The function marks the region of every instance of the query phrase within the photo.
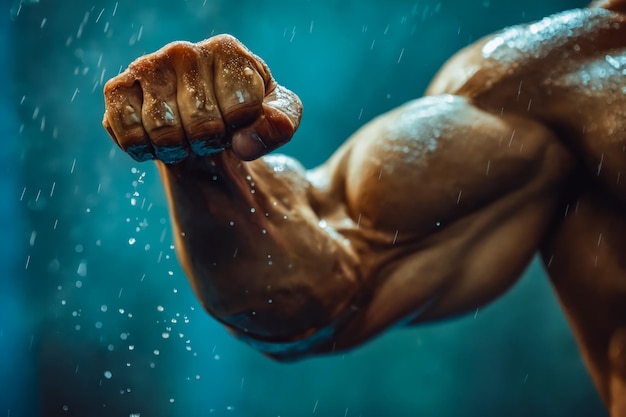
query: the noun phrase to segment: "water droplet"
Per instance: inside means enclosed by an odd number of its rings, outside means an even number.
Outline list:
[[[167,123],[168,122],[170,124],[174,124],[175,122],[175,117],[173,111],[173,110],[170,105],[166,102],[163,103],[166,111],[164,116]]]
[[[87,262],[86,260],[82,260],[79,265],[77,270],[77,274],[82,277],[85,277],[87,274]],[[80,282],[79,280],[77,283],[77,285],[79,281]]]

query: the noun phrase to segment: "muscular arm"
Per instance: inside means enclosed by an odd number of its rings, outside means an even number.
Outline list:
[[[261,156],[288,140],[299,124],[300,106],[297,96],[276,84],[265,64],[231,37],[220,36],[196,45],[177,43],[137,61],[104,88],[107,104],[104,125],[119,145],[138,160],[155,158],[165,186],[174,223],[178,256],[203,307],[238,336],[275,358],[287,359],[356,346],[392,325],[434,319],[466,311],[491,300],[511,285],[529,261],[544,233],[558,194],[557,190],[572,162],[547,128],[524,118],[494,116],[474,107],[464,98],[444,95],[415,101],[377,118],[353,135],[326,164],[309,173],[289,157]]]
[[[106,110],[104,125],[118,145],[137,160],[156,159],[169,200],[176,236],[178,256],[204,308],[234,333],[273,358],[288,359],[354,347],[393,325],[417,323],[458,314],[490,301],[512,284],[540,245],[550,278],[573,328],[595,384],[613,416],[622,416],[626,409],[626,325],[624,311],[624,204],[626,200],[625,163],[624,34],[625,0],[595,0],[589,8],[560,13],[536,23],[509,28],[481,40],[457,54],[440,71],[424,97],[381,116],[359,129],[323,166],[308,172],[291,158],[266,155],[290,139],[300,122],[301,106],[297,96],[274,81],[266,65],[232,37],[219,36],[198,44],[176,43],[140,59],[105,86]]]

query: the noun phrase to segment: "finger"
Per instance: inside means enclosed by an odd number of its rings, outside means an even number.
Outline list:
[[[249,126],[234,132],[232,140],[232,150],[240,159],[249,161],[260,157],[272,151],[288,142],[298,128],[302,112],[302,106],[298,97],[292,92],[281,86],[276,86],[275,90],[266,98],[266,102],[262,106],[264,114]]]
[[[213,73],[213,57],[193,44],[180,42],[172,45],[168,53],[170,60],[175,71],[178,75],[177,80],[177,103],[183,128],[185,132],[191,151],[200,156],[208,155],[223,150],[225,146],[224,141],[226,130],[212,87]]]
[[[214,89],[218,105],[227,128],[232,129],[244,126],[251,123],[262,114],[262,104],[265,94],[265,82],[258,70],[255,62],[256,57],[235,38],[227,35],[220,35],[208,41],[212,47],[214,58]]]
[[[106,129],[118,146],[136,160],[141,162],[147,160],[154,159],[154,152],[141,120],[141,114],[143,95],[140,87],[128,72],[124,72],[108,82],[104,87],[105,105],[105,112],[103,124]]]
[[[282,113],[270,108],[267,111],[265,116],[260,118],[254,123],[248,127],[239,130],[234,133],[232,139],[232,149],[238,158],[247,161],[256,159],[272,151],[288,142],[291,138],[295,129],[292,128],[290,122]]]
[[[189,146],[186,140],[178,108],[176,96],[176,74],[164,52],[160,51],[136,61],[131,65],[130,70],[135,76],[140,84],[143,92],[143,101],[141,111],[142,122],[145,130],[149,137],[153,147],[156,158],[166,163],[176,163],[186,158],[189,153]]]

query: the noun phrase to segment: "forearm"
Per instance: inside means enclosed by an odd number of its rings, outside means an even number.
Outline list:
[[[296,95],[276,86],[263,63],[231,37],[221,36],[196,45],[177,43],[139,60],[106,87],[107,107],[105,126],[119,145],[130,153],[138,146],[157,160],[171,209],[179,259],[202,305],[231,331],[273,357],[290,358],[350,348],[399,323],[454,314],[497,296],[519,275],[546,227],[544,212],[552,210],[556,187],[569,170],[570,159],[550,131],[529,119],[495,116],[476,108],[463,97],[443,96],[420,99],[382,115],[359,130],[326,164],[309,174],[298,164],[286,157],[267,157],[248,162],[290,139],[298,124],[301,108]],[[155,78],[157,74],[180,77],[181,94],[162,88],[176,84]],[[162,98],[142,103],[142,97]]]
[[[320,220],[308,200],[310,184],[302,167],[289,157],[273,156],[250,162],[243,162],[226,153],[215,156],[210,171],[198,170],[183,172],[189,167],[160,164],[160,169],[170,205],[176,235],[178,256],[193,287],[206,309],[219,320],[244,337],[279,344],[305,338],[333,322],[345,311],[357,292],[361,278],[355,254],[341,237],[320,226]]]

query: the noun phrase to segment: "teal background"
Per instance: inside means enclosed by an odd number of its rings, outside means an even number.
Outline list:
[[[539,264],[535,262],[515,288],[498,301],[463,318],[406,330],[394,330],[350,353],[287,364],[274,363],[234,339],[202,311],[176,261],[165,198],[153,164],[135,162],[117,150],[101,127],[103,83],[139,56],[176,39],[197,41],[223,31],[234,35],[267,61],[278,81],[299,94],[305,105],[304,121],[296,137],[283,151],[300,159],[308,168],[319,164],[360,125],[380,113],[421,95],[436,69],[459,48],[503,26],[538,19],[550,13],[584,5],[582,1],[530,0],[521,3],[502,0],[400,1],[348,0],[240,1],[228,0],[146,1],[3,0],[0,14],[2,82],[0,101],[0,230],[3,236],[0,253],[0,416],[346,416],[606,416],[584,368],[567,325]]]

